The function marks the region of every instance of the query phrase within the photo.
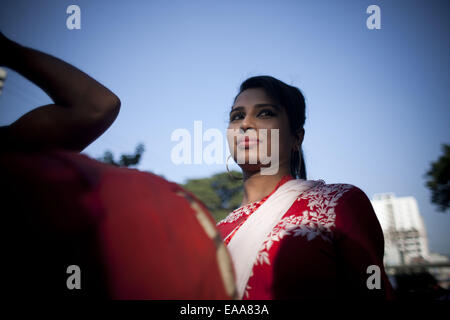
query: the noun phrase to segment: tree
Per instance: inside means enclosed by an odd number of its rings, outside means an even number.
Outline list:
[[[431,162],[431,167],[425,175],[428,179],[426,182],[426,186],[431,190],[432,194],[431,202],[438,206],[438,210],[443,212],[447,210],[450,206],[450,145],[442,144],[442,150],[444,154],[435,162]]]
[[[121,154],[120,159],[117,163],[114,159],[114,156],[111,151],[105,151],[103,157],[96,159],[98,160],[105,163],[111,164],[117,166],[126,167],[137,166],[139,163],[142,157],[142,155],[145,150],[144,145],[141,143],[137,145],[137,146],[134,154]]]
[[[209,178],[195,179],[190,179],[182,186],[187,190],[191,192],[205,204],[213,216],[216,221],[219,221],[227,216],[232,211],[240,206],[243,196],[242,180],[231,179],[227,172],[216,174]],[[232,174],[236,177],[242,177],[242,173],[233,170]]]

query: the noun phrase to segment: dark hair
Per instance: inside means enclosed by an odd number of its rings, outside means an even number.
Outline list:
[[[262,88],[270,98],[284,108],[288,116],[291,133],[295,135],[297,131],[302,129],[306,120],[305,109],[305,99],[301,91],[297,87],[291,86],[273,77],[264,75],[265,76],[255,76],[247,79],[240,85],[239,92],[234,99],[234,103],[237,98],[244,90],[254,88]],[[290,165],[291,175],[295,178],[306,179],[306,170],[302,148],[297,151],[292,151],[291,156],[291,161]]]

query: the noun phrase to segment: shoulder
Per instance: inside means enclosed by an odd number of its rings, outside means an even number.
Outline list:
[[[352,184],[344,183],[336,183],[328,184],[321,180],[317,180],[320,182],[315,186],[305,191],[297,197],[298,204],[302,210],[306,209],[310,211],[315,211],[321,215],[325,215],[331,218],[339,225],[339,221],[357,220],[369,217],[371,220],[375,215],[371,202],[364,191],[360,188]]]
[[[328,184],[323,180],[316,180],[318,181],[317,185],[303,192],[299,195],[297,199],[298,201],[319,202],[327,206],[336,206],[354,196],[358,197],[365,196],[365,193],[358,187],[354,185],[346,183],[336,183]]]
[[[370,200],[364,191],[360,188],[352,184],[342,183],[335,183],[331,184],[322,183],[302,194],[299,198],[308,200],[310,209],[314,209],[327,215],[333,217],[334,226],[339,230],[346,233],[356,230],[362,231],[363,230],[381,234],[381,229],[377,217]]]
[[[382,231],[372,205],[365,192],[360,188],[354,185],[345,183],[339,183],[327,184],[323,181],[316,186],[304,192],[297,198],[298,203],[296,210],[303,218],[307,216],[315,221],[321,221],[324,225],[335,228],[341,234],[365,233],[376,234],[377,239],[382,237]]]

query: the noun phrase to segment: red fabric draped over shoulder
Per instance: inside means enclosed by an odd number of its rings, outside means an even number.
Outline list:
[[[1,199],[4,210],[2,244],[4,253],[3,264],[8,280],[5,284],[10,294],[24,296],[53,296],[102,297],[120,299],[228,299],[233,297],[235,291],[231,261],[212,218],[203,204],[191,194],[179,186],[151,173],[108,165],[76,153],[55,151],[44,153],[10,153],[0,155],[0,164],[2,168]],[[66,283],[68,276],[67,267],[71,265],[78,265],[81,271],[81,290],[68,290]]]

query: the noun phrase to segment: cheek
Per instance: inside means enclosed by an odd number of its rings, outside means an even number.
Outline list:
[[[267,121],[267,120],[259,126],[258,130],[262,136],[263,135],[264,135],[263,131],[265,131],[268,141],[269,145],[270,144],[272,135],[274,137],[273,139],[277,140],[276,138],[277,136],[275,132],[278,132],[278,136],[281,140],[284,135],[285,135],[283,127],[283,124],[278,120],[273,119],[275,120],[271,121]]]
[[[234,124],[232,123],[231,123],[229,123],[227,129],[234,129],[238,127]]]
[[[280,139],[279,149],[280,157],[290,157],[291,153],[292,146],[294,141],[290,129],[290,125],[288,119],[284,116],[280,119],[279,126],[280,130],[279,131],[279,141]]]
[[[275,151],[277,147],[279,156],[282,158],[290,157],[291,150],[292,144],[292,137],[289,131],[285,129],[273,128],[274,129],[278,129],[278,136],[274,130],[267,129],[267,147],[270,155],[272,154],[272,150]]]
[[[234,154],[233,149],[235,149],[237,145],[236,129],[239,129],[239,127],[235,125],[230,123],[227,128],[226,133],[226,140],[231,153]]]

